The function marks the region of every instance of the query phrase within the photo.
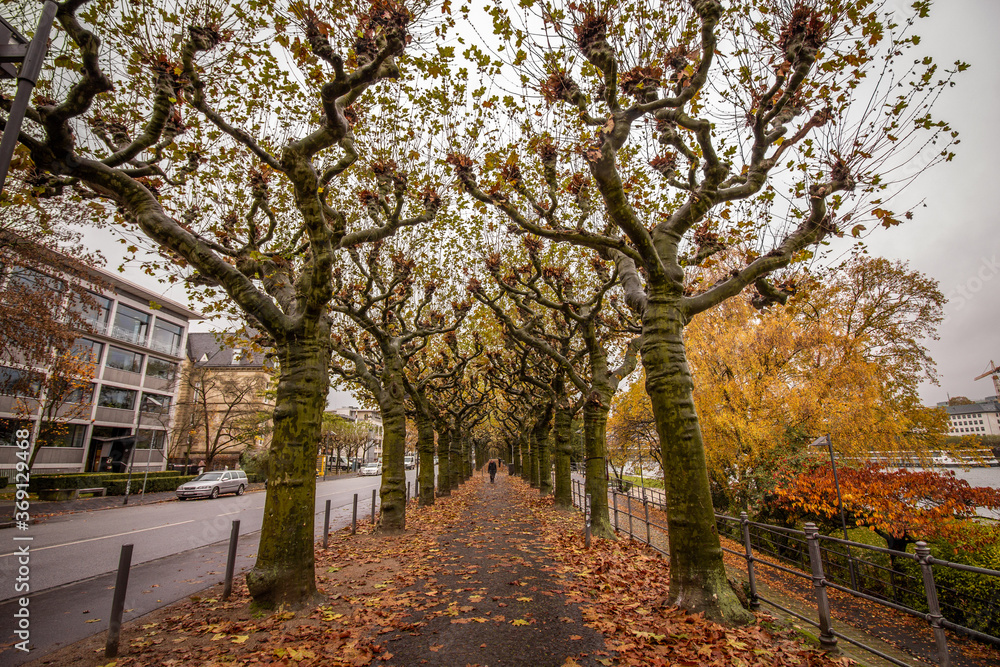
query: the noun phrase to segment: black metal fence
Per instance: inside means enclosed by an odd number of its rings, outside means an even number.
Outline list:
[[[742,551],[723,546],[723,550],[747,561],[748,597],[752,609],[766,603],[820,629],[820,644],[831,649],[842,639],[894,664],[907,667],[906,663],[837,632],[831,621],[831,610],[827,590],[832,589],[926,620],[934,637],[939,664],[946,667],[951,664],[945,628],[1000,647],[1000,639],[994,634],[1000,626],[1000,571],[949,562],[933,557],[926,543],[918,541],[915,553],[900,552],[820,534],[815,524],[806,523],[803,530],[749,521],[745,512],[738,517],[715,514],[720,534],[742,545]],[[623,493],[614,483],[609,490],[611,519],[615,530],[667,554],[668,550],[666,520],[650,516],[650,508],[666,510],[666,499],[663,490],[633,486]],[[758,593],[756,579],[758,567],[765,567],[811,582],[817,602],[817,619],[807,618]],[[582,482],[573,480],[573,503],[584,509],[588,503]]]

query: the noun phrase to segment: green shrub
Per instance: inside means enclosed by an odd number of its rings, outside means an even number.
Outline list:
[[[153,477],[151,473],[145,482],[145,492],[150,493],[175,490],[178,486],[195,478],[197,475],[185,476],[176,475],[172,476],[161,476]],[[128,479],[117,479],[105,484],[107,495],[125,495]],[[137,494],[143,491],[143,474],[134,474],[131,481],[130,494]]]
[[[32,475],[29,485],[29,491],[36,492],[43,490],[59,489],[95,488],[119,480],[124,480],[128,478],[128,473],[71,473],[67,474]],[[149,478],[166,478],[179,476],[179,471],[157,471],[148,473]]]

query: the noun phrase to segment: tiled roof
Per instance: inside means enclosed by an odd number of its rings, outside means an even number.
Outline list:
[[[196,366],[221,367],[263,368],[265,364],[265,355],[259,352],[241,351],[239,363],[233,363],[233,359],[236,349],[225,345],[219,341],[215,334],[209,333],[191,332],[188,337],[187,344],[187,356]]]

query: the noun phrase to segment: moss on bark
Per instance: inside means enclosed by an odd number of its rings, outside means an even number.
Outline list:
[[[644,341],[641,350],[646,376],[646,389],[651,400],[660,442],[668,509],[668,530],[670,545],[671,588],[670,595],[674,604],[721,622],[736,624],[752,622],[754,615],[743,608],[727,581],[711,498],[703,442],[693,400],[693,382],[687,362],[682,335],[684,324],[682,314],[669,298],[651,298],[645,312],[643,324]]]
[[[269,473],[261,534],[255,565],[246,575],[248,588],[256,603],[266,607],[284,605],[298,607],[312,603],[316,598],[314,551],[315,476],[322,417],[329,383],[327,372],[331,350],[320,342],[322,336],[302,336],[277,348],[280,367],[273,418],[273,431],[268,463]]]

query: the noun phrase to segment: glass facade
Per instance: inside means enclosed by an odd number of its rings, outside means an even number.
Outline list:
[[[70,305],[70,309],[79,315],[81,323],[85,327],[97,333],[102,334],[106,332],[112,305],[111,299],[88,291],[89,303],[81,301],[73,301]]]
[[[113,346],[109,348],[106,367],[134,373],[139,373],[142,366],[143,355]]]
[[[16,435],[18,430],[25,430],[32,431],[33,427],[33,422],[22,419],[18,419],[0,418],[0,446],[5,446],[16,447],[18,439]]]
[[[154,326],[149,348],[172,355],[179,355],[181,344],[182,339],[183,327],[166,321],[158,317]]]
[[[79,424],[53,423],[46,423],[41,427],[40,440],[42,446],[51,447],[67,447],[80,448],[84,447],[87,425]]]
[[[146,368],[146,376],[168,381],[173,381],[176,376],[177,368],[177,364],[175,363],[153,357],[149,357]]]
[[[102,386],[98,406],[129,410],[134,409],[137,392],[133,390],[109,386]]]
[[[169,411],[171,400],[170,396],[149,393],[143,392],[142,399],[140,405],[140,412],[150,414],[161,414],[166,415]]]
[[[163,450],[166,440],[164,431],[139,429],[136,439],[136,449],[146,449]]]
[[[151,315],[147,314],[119,302],[115,316],[111,334],[115,338],[139,345],[145,345],[147,337]]]
[[[10,367],[0,366],[0,394],[11,396],[22,396],[37,397],[40,390],[41,378],[39,374],[34,372]]]

